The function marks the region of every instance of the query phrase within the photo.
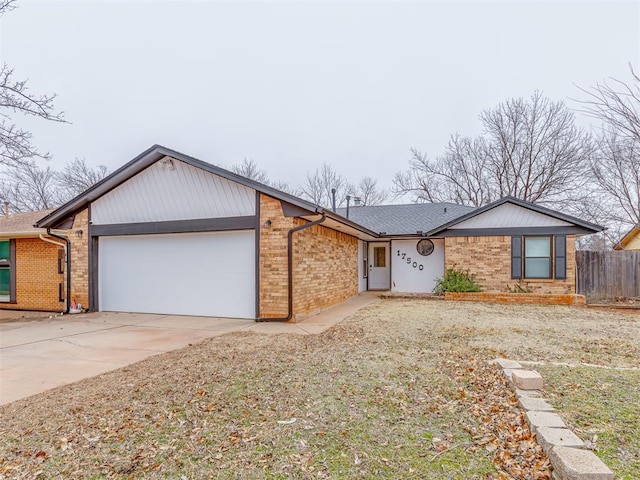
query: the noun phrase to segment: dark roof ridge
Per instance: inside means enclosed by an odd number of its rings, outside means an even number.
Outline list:
[[[412,202],[408,203],[381,204],[375,205],[358,205],[350,204],[350,208],[366,208],[387,207],[410,206],[417,205],[415,206],[426,205],[431,205],[435,206],[442,205],[452,205],[466,207],[471,208],[475,208],[470,206],[469,206],[452,202]],[[338,207],[337,209],[346,209],[346,205],[342,207]]]

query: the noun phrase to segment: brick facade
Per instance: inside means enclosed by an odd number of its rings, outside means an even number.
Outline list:
[[[294,234],[294,269],[293,273],[294,289],[294,314],[302,316],[341,302],[358,294],[358,243],[357,238],[320,225],[300,231]],[[303,224],[304,220],[296,219],[296,224]]]
[[[358,293],[357,260],[358,243],[356,238],[320,225],[294,233],[293,241],[293,308],[294,316],[304,316],[345,300]],[[287,233],[291,228],[306,223],[302,219],[288,218],[283,215],[280,201],[261,193],[260,198],[260,289],[259,308],[261,317],[286,317],[288,296],[287,285]],[[269,228],[262,227],[268,219],[272,222]]]
[[[570,294],[547,294],[525,293],[501,293],[481,292],[465,293],[445,292],[445,300],[467,301],[512,304],[552,305],[582,306],[586,306],[586,297],[582,295]]]
[[[89,306],[89,268],[88,243],[89,239],[88,230],[89,222],[88,213],[88,209],[84,209],[75,215],[73,226],[69,229],[68,236],[71,243],[70,247],[71,267],[71,300],[81,304],[85,308]]]
[[[288,292],[287,285],[287,232],[294,227],[293,218],[284,217],[281,206],[280,201],[260,193],[260,245],[259,268],[259,316],[264,317],[286,317],[287,311]],[[266,220],[272,221],[269,228],[264,227]]]
[[[19,238],[15,240],[16,249],[15,260],[16,296],[16,303],[11,304],[5,303],[0,304],[4,308],[10,309],[39,310],[62,312],[66,306],[65,301],[60,302],[59,293],[59,285],[62,284],[64,290],[65,286],[64,274],[59,273],[58,266],[59,251],[63,248],[36,238]]]
[[[567,271],[567,278],[558,280],[541,280],[511,279],[511,236],[445,237],[445,268],[460,268],[473,274],[483,290],[487,292],[507,292],[514,289],[514,285],[519,284],[523,289],[540,294],[558,294],[575,293],[575,235],[567,235],[566,257]]]

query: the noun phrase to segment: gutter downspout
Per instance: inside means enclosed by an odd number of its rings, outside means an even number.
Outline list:
[[[326,213],[323,212],[320,219],[295,227],[289,230],[287,236],[287,264],[288,280],[287,284],[288,290],[288,312],[286,317],[260,317],[256,319],[256,322],[285,322],[290,321],[293,315],[293,253],[293,234],[298,231],[318,225],[325,221],[326,217]]]
[[[65,247],[66,265],[66,308],[63,314],[68,314],[70,310],[71,275],[70,274],[71,264],[70,251],[70,242],[68,238],[52,233],[50,227],[47,227],[47,235],[61,240],[65,242],[64,249]],[[44,240],[54,244],[61,245],[60,243],[49,240],[45,240],[41,234],[40,238]]]

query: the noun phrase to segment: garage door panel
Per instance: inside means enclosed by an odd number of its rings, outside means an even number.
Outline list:
[[[214,316],[242,318],[255,318],[255,235],[253,231],[235,232],[101,237],[99,241],[99,304],[101,310]]]

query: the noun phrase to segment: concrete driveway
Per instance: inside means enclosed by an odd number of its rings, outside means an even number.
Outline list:
[[[363,307],[377,301],[375,296],[359,296],[300,323],[256,323],[252,320],[164,315],[101,312],[34,319],[26,317],[16,321],[0,322],[0,405],[131,364],[150,356],[181,348],[208,338],[234,331],[250,331],[266,334],[290,333],[303,334],[319,333]]]

